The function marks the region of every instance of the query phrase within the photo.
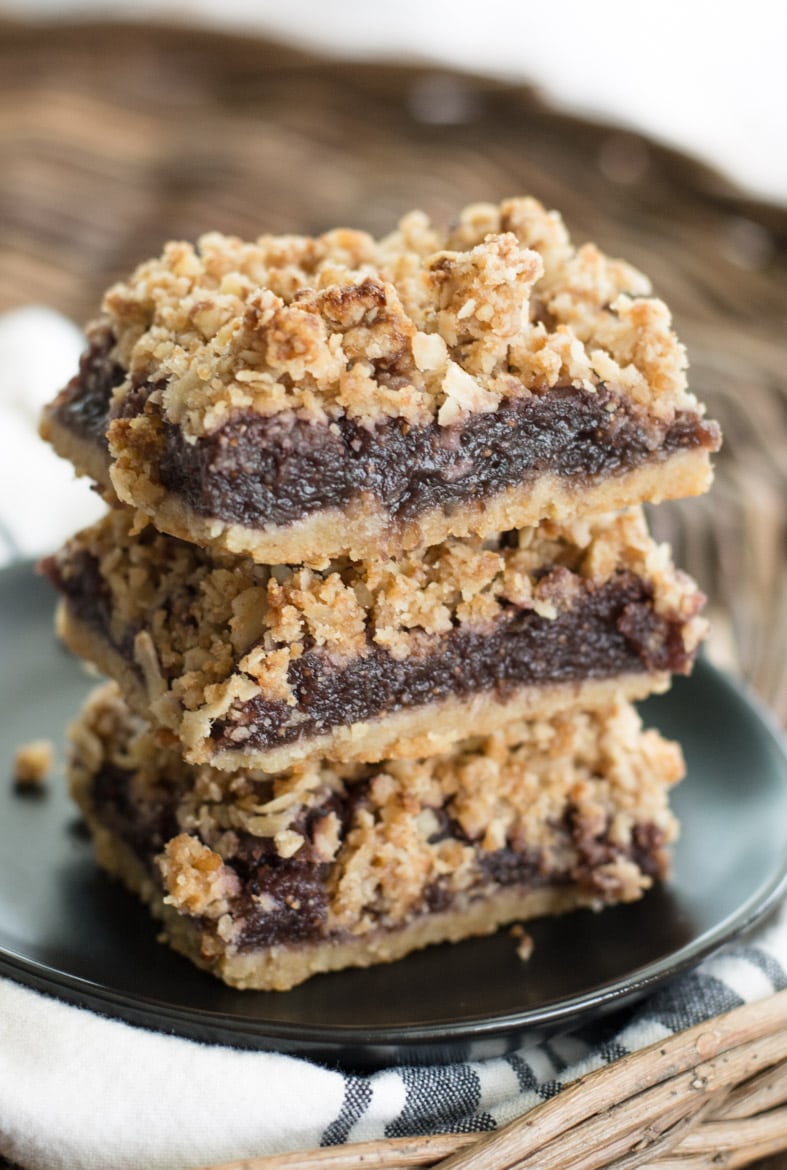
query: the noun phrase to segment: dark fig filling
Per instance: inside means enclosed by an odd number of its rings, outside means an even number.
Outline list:
[[[122,366],[114,360],[112,353],[114,338],[108,326],[100,325],[93,330],[88,347],[81,357],[77,374],[68,383],[48,410],[58,422],[79,437],[98,445],[104,450],[107,446],[106,432],[113,389],[122,383],[126,375]]]
[[[162,485],[200,515],[250,527],[290,524],[323,509],[341,507],[362,494],[372,496],[396,521],[407,522],[427,511],[488,497],[549,472],[571,481],[579,488],[604,477],[618,475],[683,449],[717,450],[720,444],[719,426],[691,412],[678,412],[671,424],[660,422],[603,383],[593,391],[565,385],[503,401],[495,412],[471,414],[461,425],[412,427],[401,419],[386,419],[371,429],[342,416],[329,426],[300,419],[287,412],[270,416],[236,413],[219,430],[189,443],[180,428],[163,420],[157,474]],[[80,371],[51,409],[61,424],[84,438],[105,445],[113,389],[125,375],[111,357],[111,337],[100,333],[83,359]],[[132,387],[120,405],[119,414],[126,419],[144,411],[152,385]]]
[[[630,571],[620,570],[602,584],[577,577],[579,587],[572,605],[552,620],[509,604],[491,628],[459,628],[430,640],[429,649],[399,660],[369,639],[365,654],[335,663],[323,650],[309,650],[289,665],[288,679],[297,702],[294,708],[281,701],[256,696],[231,708],[227,716],[213,724],[211,735],[215,751],[263,750],[330,733],[333,729],[408,710],[455,696],[460,698],[487,691],[504,700],[524,685],[541,685],[610,678],[633,672],[689,672],[693,658],[682,642],[686,618],[655,613],[649,584]],[[52,557],[43,566],[55,585],[66,594],[74,617],[95,629],[102,639],[110,640],[110,602],[94,558],[84,552],[70,562],[66,574]],[[137,629],[128,629],[120,642],[112,643],[134,669],[132,648]],[[561,567],[552,571],[556,576],[568,572]]]
[[[610,678],[623,673],[646,671],[688,672],[692,661],[682,643],[682,624],[654,614],[648,585],[630,572],[620,572],[597,588],[586,582],[578,603],[552,620],[511,606],[491,630],[456,630],[437,639],[431,652],[399,660],[372,643],[366,654],[338,667],[325,655],[311,650],[291,665],[288,677],[295,693],[300,722],[291,723],[291,709],[283,702],[255,697],[232,708],[227,718],[214,723],[211,736],[217,750],[272,748],[304,738],[331,733],[332,729],[411,709],[452,697],[464,698],[480,692],[492,692],[502,700],[513,695],[518,687]]]

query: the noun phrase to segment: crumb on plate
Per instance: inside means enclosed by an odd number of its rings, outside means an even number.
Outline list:
[[[42,739],[33,741],[20,745],[16,750],[14,760],[14,769],[13,773],[15,782],[22,786],[38,787],[44,783],[52,769],[54,761],[54,749],[51,741]]]
[[[532,956],[534,948],[534,941],[532,937],[524,928],[521,924],[516,924],[510,930],[510,935],[517,942],[516,951],[518,958],[524,962],[528,961]]]

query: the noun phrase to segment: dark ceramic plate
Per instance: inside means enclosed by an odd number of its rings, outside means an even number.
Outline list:
[[[156,926],[136,900],[96,870],[88,842],[56,776],[41,795],[21,795],[9,781],[14,746],[31,738],[51,737],[62,747],[65,726],[92,684],[80,666],[56,642],[52,633],[53,598],[48,585],[24,565],[0,573],[0,631],[3,726],[0,735],[0,758],[8,780],[0,785],[0,972],[20,982],[131,1023],[212,1042],[295,1053],[350,1067],[488,1056],[511,1050],[527,1037],[568,1028],[632,1000],[693,963],[761,917],[784,889],[787,866],[787,761],[774,734],[749,700],[710,666],[701,662],[692,680],[679,680],[669,695],[644,704],[646,719],[684,743],[689,776],[675,793],[674,804],[683,826],[670,885],[652,892],[640,903],[595,914],[585,911],[532,924],[534,956],[523,965],[506,930],[493,937],[431,948],[388,967],[323,975],[288,993],[237,992],[229,989],[156,942]]]

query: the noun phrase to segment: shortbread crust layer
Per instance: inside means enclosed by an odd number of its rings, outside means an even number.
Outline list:
[[[653,731],[643,731],[633,708],[620,702],[594,713],[578,712],[517,724],[493,736],[465,741],[448,753],[431,759],[333,766],[323,762],[298,766],[275,776],[241,770],[229,776],[208,766],[189,767],[129,712],[113,683],[94,693],[72,731],[71,788],[94,836],[100,864],[149,902],[171,944],[201,966],[240,988],[287,989],[317,972],[390,961],[427,944],[492,932],[499,924],[574,908],[634,900],[668,869],[668,845],[677,833],[666,792],[684,773],[680,750]]]
[[[545,522],[537,529],[448,542],[410,556],[366,562],[335,562],[325,570],[257,565],[249,559],[219,558],[148,528],[135,533],[133,515],[121,508],[75,538],[44,567],[64,596],[59,629],[71,648],[121,683],[135,708],[175,735],[188,761],[226,768],[249,766],[275,771],[300,759],[369,760],[442,751],[471,720],[479,732],[493,731],[508,719],[548,714],[563,706],[599,706],[619,693],[633,699],[666,687],[670,673],[688,671],[706,626],[698,615],[703,599],[690,579],[673,568],[667,548],[652,542],[639,510],[560,526]]]

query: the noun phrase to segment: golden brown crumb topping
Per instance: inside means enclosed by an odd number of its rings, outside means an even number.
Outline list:
[[[399,660],[429,649],[436,638],[462,627],[487,628],[511,605],[552,620],[575,604],[584,579],[602,583],[621,570],[631,570],[651,584],[656,612],[683,619],[686,649],[693,652],[706,626],[696,615],[700,598],[692,581],[673,567],[668,547],[651,541],[640,509],[559,524],[552,522],[485,540],[478,537],[452,538],[439,545],[391,559],[332,562],[322,571],[300,566],[264,566],[240,557],[217,558],[188,543],[161,534],[149,526],[136,535],[132,512],[119,508],[72,540],[61,555],[60,570],[65,577],[82,571],[81,553],[96,558],[101,580],[109,595],[110,638],[120,647],[134,634],[133,654],[153,699],[167,693],[160,715],[164,724],[169,697],[188,712],[208,706],[211,718],[221,718],[235,700],[247,700],[257,694],[295,704],[288,678],[289,666],[307,650],[317,650],[338,664],[380,646]]]
[[[239,882],[236,875],[224,865],[221,856],[188,834],[180,834],[167,843],[161,862],[161,870],[168,893],[167,901],[183,912],[191,915],[217,918],[228,910],[228,899],[238,892]]]
[[[15,781],[20,785],[34,787],[41,785],[47,778],[52,769],[54,761],[54,749],[51,741],[42,739],[33,741],[19,746],[15,751],[13,773]]]
[[[314,238],[262,236],[253,243],[211,232],[196,244],[172,243],[106,294],[103,308],[129,379],[117,390],[118,399],[133,385],[151,383],[165,417],[193,437],[212,431],[237,410],[268,415],[287,410],[323,422],[344,414],[370,427],[384,417],[399,417],[414,425],[454,423],[469,412],[493,411],[502,400],[567,384],[590,389],[607,382],[661,418],[671,418],[677,408],[697,406],[686,385],[684,350],[673,333],[667,306],[650,296],[650,282],[630,265],[606,257],[592,244],[574,247],[559,216],[530,197],[465,207],[453,229],[438,229],[420,212],[409,213],[390,236],[377,240],[362,232],[339,229]]]
[[[652,730],[644,731],[634,708],[622,701],[600,711],[564,713],[549,720],[519,722],[487,738],[463,741],[452,752],[425,760],[391,761],[373,765],[309,763],[272,776],[248,770],[225,774],[206,765],[192,768],[130,715],[113,683],[95,692],[72,731],[74,755],[72,774],[94,774],[107,763],[133,773],[136,801],[156,803],[156,789],[177,792],[176,817],[181,832],[168,845],[160,862],[170,901],[185,912],[221,919],[237,884],[231,862],[238,831],[272,840],[277,853],[285,859],[315,849],[318,859],[333,863],[329,883],[329,927],[361,934],[383,923],[401,922],[423,908],[424,889],[440,881],[455,893],[479,882],[479,856],[506,848],[541,856],[547,871],[565,869],[566,836],[556,832],[569,806],[588,837],[603,836],[623,854],[632,843],[637,825],[649,824],[669,842],[678,831],[667,806],[666,789],[683,777],[681,749]],[[601,878],[634,896],[647,881],[631,860],[611,858]],[[344,829],[329,798],[364,780],[365,794]],[[457,827],[450,834],[441,831],[447,820]]]

